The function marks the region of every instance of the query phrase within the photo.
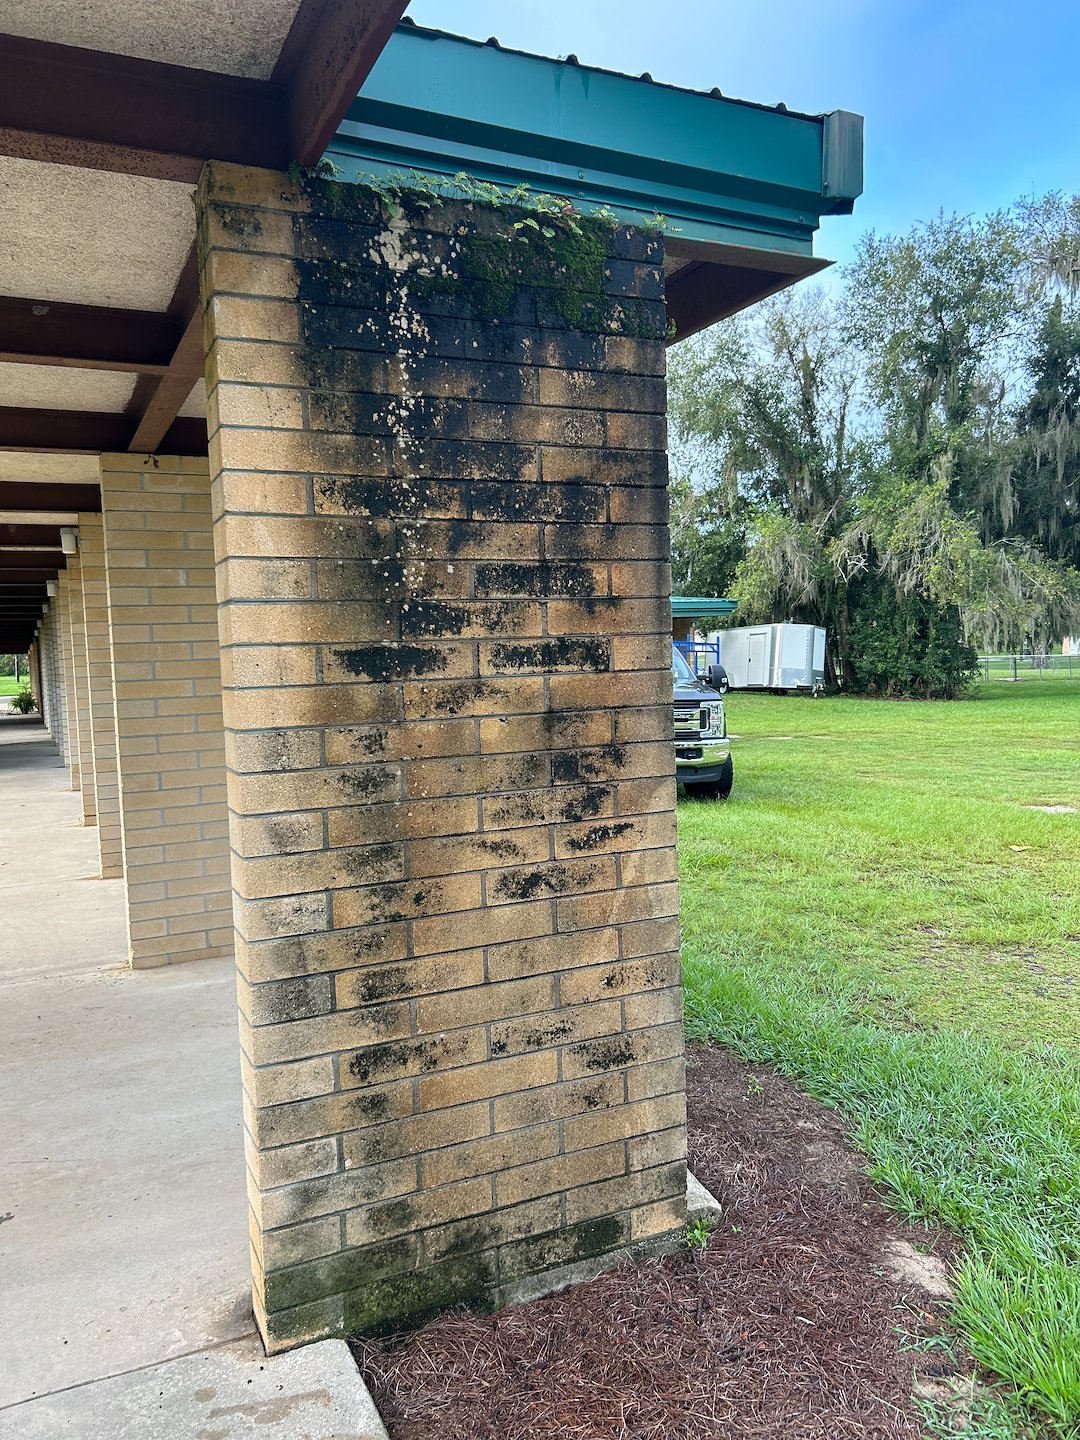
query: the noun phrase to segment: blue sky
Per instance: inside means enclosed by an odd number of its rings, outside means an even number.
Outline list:
[[[898,231],[943,209],[975,214],[1003,206],[1025,192],[1080,191],[1080,5],[1062,0],[1031,0],[1023,5],[1002,0],[743,0],[682,0],[677,6],[630,0],[412,0],[407,13],[417,22],[550,55],[576,54],[581,61],[637,74],[646,69],[658,80],[704,89],[718,85],[724,93],[812,112],[844,107],[866,116],[866,185],[853,217],[826,219],[815,245],[816,252],[843,262],[864,230]]]

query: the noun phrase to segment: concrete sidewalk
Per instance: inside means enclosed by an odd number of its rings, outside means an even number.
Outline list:
[[[232,961],[203,961],[148,972],[128,969],[122,881],[99,880],[95,831],[81,826],[81,806],[40,723],[0,715],[0,1380],[0,1438],[199,1436],[230,1440],[274,1418],[264,1405],[286,1403],[290,1440],[381,1434],[362,1383],[341,1342],[267,1362],[251,1318],[236,1010]]]

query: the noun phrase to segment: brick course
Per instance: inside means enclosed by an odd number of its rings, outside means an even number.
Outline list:
[[[350,186],[293,186],[281,175],[211,165],[199,194],[213,487],[256,1314],[271,1349],[328,1334],[402,1329],[449,1303],[497,1303],[536,1289],[538,1275],[672,1237],[684,1217],[685,1149],[675,870],[661,239],[597,225],[527,253],[502,214],[451,203],[388,220],[373,195]]]
[[[125,864],[130,962],[136,969],[231,954],[232,940],[220,671],[208,468],[204,460],[106,454],[102,459],[101,479],[119,769],[120,813]]]

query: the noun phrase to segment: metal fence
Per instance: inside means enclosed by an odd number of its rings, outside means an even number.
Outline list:
[[[1080,655],[1039,653],[1016,655],[980,655],[977,660],[984,680],[1005,680],[1013,682],[1051,679],[1080,679]]]

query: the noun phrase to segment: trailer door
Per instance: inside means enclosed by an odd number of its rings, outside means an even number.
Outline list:
[[[768,629],[751,631],[748,637],[748,662],[747,685],[751,687],[763,687],[769,684],[768,666],[770,633]]]

